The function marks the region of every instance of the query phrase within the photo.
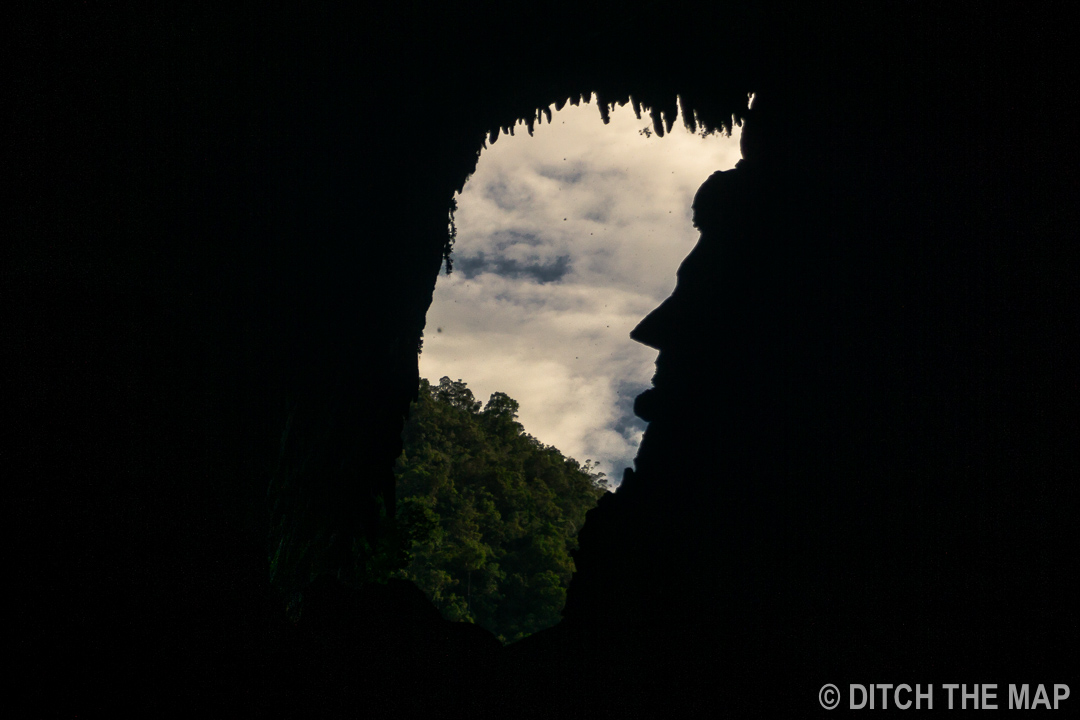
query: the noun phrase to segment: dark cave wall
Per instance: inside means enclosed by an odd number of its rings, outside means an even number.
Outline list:
[[[73,706],[214,707],[264,682],[279,659],[280,614],[266,588],[264,495],[290,411],[326,449],[316,464],[323,507],[344,533],[371,533],[375,495],[391,492],[401,421],[416,385],[416,346],[442,254],[449,201],[471,171],[485,136],[551,103],[594,90],[605,100],[634,99],[670,115],[678,94],[713,128],[743,115],[748,91],[759,92],[758,138],[746,154],[757,175],[742,229],[715,230],[725,252],[702,271],[725,274],[728,259],[747,268],[723,294],[699,294],[690,304],[737,329],[692,322],[669,366],[677,376],[720,386],[734,403],[725,412],[678,401],[653,419],[634,479],[589,519],[560,641],[588,650],[580,670],[620,674],[632,659],[660,651],[682,670],[731,630],[723,618],[698,626],[730,584],[688,579],[726,544],[758,543],[724,573],[744,580],[771,558],[783,569],[760,581],[784,592],[769,606],[788,617],[769,632],[800,628],[799,612],[843,619],[838,603],[858,609],[890,582],[887,570],[861,576],[832,563],[825,585],[780,552],[793,541],[846,548],[859,536],[863,564],[932,568],[920,581],[931,593],[959,572],[975,578],[941,602],[983,607],[971,617],[998,620],[1000,607],[1018,601],[1040,648],[1076,575],[1068,528],[1075,501],[1075,338],[1070,323],[1075,305],[1075,71],[1060,18],[1044,7],[990,15],[964,3],[948,9],[850,5],[672,6],[666,14],[624,5],[611,13],[466,6],[415,13],[400,9],[278,13],[189,7],[133,11],[115,6],[26,12],[12,23],[6,51],[16,69],[10,130],[17,152],[5,201],[16,239],[3,249],[5,350],[15,368],[9,414],[12,483],[6,493],[17,583],[31,590],[16,600],[14,642],[25,655],[24,687],[48,696],[54,676],[73,679],[59,694]],[[668,697],[685,682],[675,673],[630,674],[593,702]],[[557,688],[567,675],[540,639],[514,652],[548,666]],[[821,630],[792,667],[843,654]],[[751,518],[782,518],[790,534],[768,538]],[[740,582],[735,608],[762,597],[757,582]],[[711,529],[736,501],[759,508]],[[724,457],[723,432],[744,439],[744,452]],[[776,476],[801,478],[797,494],[767,483]],[[814,460],[792,467],[782,445]],[[750,613],[743,633],[764,627],[763,615]],[[814,514],[849,518],[822,530]],[[740,472],[758,480],[733,487],[725,479]],[[149,688],[117,699],[116,684]],[[953,617],[935,605],[916,618]],[[84,671],[89,664],[116,669],[110,677]]]
[[[654,390],[639,398],[637,412],[650,421],[633,473],[587,520],[562,626],[535,644],[557,649],[592,647],[581,668],[606,668],[617,689],[596,700],[596,712],[633,710],[623,691],[647,686],[652,712],[707,712],[720,706],[751,712],[801,712],[828,677],[1051,674],[1077,667],[1070,634],[1076,563],[1070,518],[1075,504],[1075,384],[1054,369],[1076,357],[1077,345],[1053,327],[1074,316],[1069,201],[1059,190],[1075,183],[1070,164],[1049,160],[1054,148],[1073,154],[1077,148],[1019,103],[1032,82],[1064,82],[1075,66],[1047,52],[1020,66],[995,41],[1028,47],[1048,30],[981,22],[960,39],[942,19],[914,28],[909,54],[867,54],[887,60],[829,97],[829,132],[807,137],[805,118],[824,116],[818,86],[762,90],[745,128],[744,163],[702,188],[696,209],[703,238],[680,269],[678,289],[635,333],[660,351]],[[567,705],[583,702],[589,691],[582,684]],[[939,112],[949,121],[916,123]]]

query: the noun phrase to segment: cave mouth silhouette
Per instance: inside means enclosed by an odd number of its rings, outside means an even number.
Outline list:
[[[9,450],[10,646],[21,649],[10,686],[73,717],[97,707],[135,716],[183,707],[198,715],[321,716],[627,717],[800,716],[816,711],[822,682],[1051,682],[1076,671],[1078,396],[1076,155],[1076,49],[1065,13],[1042,4],[974,14],[967,5],[714,3],[638,8],[621,3],[565,11],[522,4],[412,8],[402,4],[307,5],[286,13],[172,4],[21,13],[11,24],[14,242],[5,243],[4,346],[12,365]],[[641,449],[638,496],[627,482],[589,517],[563,623],[504,652],[466,623],[446,623],[416,588],[349,588],[290,628],[266,584],[266,464],[308,465],[320,523],[341,535],[376,537],[377,499],[392,497],[402,421],[417,386],[417,344],[443,255],[449,203],[473,167],[485,133],[573,91],[601,88],[615,98],[632,88],[664,112],[680,91],[713,124],[746,110],[746,90],[761,92],[752,112],[774,112],[759,138],[761,206],[750,214],[763,250],[747,281],[820,278],[790,292],[812,314],[801,344],[816,354],[817,378],[789,377],[810,422],[786,424],[785,433],[818,455],[812,483],[743,483],[734,489],[797,522],[763,526],[742,502],[705,503],[684,480],[711,489],[726,475],[786,471],[771,427],[733,469],[711,432],[688,436],[654,420]],[[712,355],[705,382],[750,370],[766,381],[770,367]],[[767,409],[741,384],[759,427]],[[300,398],[285,440],[285,398]],[[773,369],[798,355],[774,344]],[[799,255],[763,251],[785,241]]]
[[[656,352],[628,340],[631,329],[674,291],[677,268],[699,239],[691,221],[690,204],[700,184],[713,172],[731,168],[740,158],[738,125],[732,134],[663,130],[669,119],[661,115],[659,134],[648,116],[628,107],[608,108],[594,95],[571,98],[561,109],[537,110],[534,128],[521,119],[500,142],[485,143],[475,170],[456,196],[450,210],[456,237],[454,256],[447,261],[448,274],[440,272],[426,319],[419,374],[435,384],[441,376],[464,379],[481,399],[498,390],[521,402],[523,423],[529,432],[578,459],[594,459],[616,484],[631,461],[645,426],[632,413],[633,398],[649,386]],[[676,112],[670,126],[684,124],[683,112]]]
[[[526,120],[504,129],[513,138],[496,142],[498,131],[477,144],[476,159],[484,158],[448,205],[451,237],[456,225],[460,243],[438,286],[463,281],[472,295],[445,304],[450,316],[439,318],[437,302],[428,309],[427,333],[421,336],[418,374],[435,384],[441,376],[464,379],[480,400],[500,391],[521,403],[524,429],[572,458],[599,460],[597,468],[616,486],[631,465],[646,425],[634,412],[635,397],[649,388],[656,352],[628,339],[632,329],[674,290],[677,267],[699,239],[690,217],[690,202],[704,178],[740,159],[740,132],[673,131],[679,121],[690,131],[676,102],[673,111],[608,107],[594,95],[569,97],[561,110],[535,110],[534,136],[525,141]],[[305,468],[319,462],[329,444],[353,442],[349,438],[324,434],[318,411],[289,409],[282,438],[291,448],[275,482],[281,484],[271,517],[271,583],[282,587],[287,612],[298,617],[311,596],[304,578],[328,571],[347,583],[368,577],[369,557],[385,557],[394,541],[386,519],[395,517],[396,492],[391,485],[373,517],[362,526],[378,529],[374,540],[340,528],[351,525],[329,489],[307,479]],[[478,378],[474,363],[428,371],[425,366],[442,341],[475,338],[460,330],[461,315],[454,308],[477,308],[476,299],[501,302],[515,280],[534,296],[500,304],[518,309],[555,303],[540,329],[552,330],[569,324],[577,334],[549,336],[517,349],[517,357],[540,361],[498,377]],[[476,194],[490,206],[511,213],[508,225],[487,234],[489,257],[470,252],[469,188],[481,187],[493,154],[543,141],[545,131],[571,130],[525,158],[511,158],[502,176],[526,167],[532,195],[580,195],[593,191],[584,202],[562,204],[534,201],[530,218],[512,214],[519,205],[512,177],[485,184]],[[606,453],[580,450],[554,436],[529,417],[531,389],[563,401],[546,415],[579,427],[587,425],[615,450]],[[609,299],[598,299],[588,282],[569,283],[576,272],[616,293]],[[608,375],[572,384],[578,371],[591,365],[608,369]],[[500,251],[522,249],[549,252],[550,263]],[[500,339],[521,335],[522,317],[510,318]],[[524,392],[503,378],[541,380]],[[651,285],[626,273],[647,268]],[[578,126],[564,124],[568,112],[579,115]],[[598,256],[607,266],[589,268],[591,254]],[[564,357],[542,357],[547,349],[563,350]],[[597,158],[596,145],[605,145],[607,158]],[[483,279],[497,279],[500,287],[483,286]],[[498,354],[489,350],[477,354],[488,361]],[[715,152],[701,152],[701,145],[715,145]],[[635,242],[625,242],[636,231]]]
[[[420,375],[434,386],[440,377],[463,379],[480,402],[492,393],[505,393],[519,402],[524,431],[601,471],[615,489],[636,455],[646,424],[634,411],[635,397],[649,388],[656,358],[655,350],[630,340],[630,331],[673,291],[678,267],[699,240],[689,208],[700,184],[714,172],[731,168],[740,157],[740,126],[733,133],[692,131],[679,111],[669,120],[661,113],[659,129],[639,110],[606,108],[595,96],[572,98],[562,110],[536,112],[537,127],[520,120],[500,142],[485,143],[476,169],[450,206],[451,234],[457,241],[436,286],[419,359]],[[575,536],[584,522],[573,523]],[[682,124],[686,132],[671,131]]]

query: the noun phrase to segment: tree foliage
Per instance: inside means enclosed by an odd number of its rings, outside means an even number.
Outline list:
[[[570,554],[587,512],[606,490],[606,481],[589,460],[583,465],[530,436],[517,421],[518,403],[504,393],[494,393],[483,406],[464,383],[444,377],[436,387],[423,379],[403,432],[404,451],[397,463],[397,511],[393,518],[381,511],[375,548],[362,538],[343,538],[327,526],[316,480],[328,471],[321,424],[298,429],[290,418],[282,437],[282,453],[267,493],[270,513],[269,553],[270,579],[295,620],[302,612],[304,590],[318,575],[328,572],[352,587],[397,577],[414,581],[449,620],[476,622],[508,643],[558,622],[574,565]]]
[[[409,564],[395,574],[413,581],[426,592],[447,619],[476,622],[507,643],[557,623],[574,566],[571,554],[586,513],[606,490],[606,481],[589,460],[583,465],[528,435],[517,421],[518,403],[504,393],[494,393],[483,407],[464,383],[444,377],[436,387],[423,379],[403,433],[404,451],[397,464],[397,526]]]

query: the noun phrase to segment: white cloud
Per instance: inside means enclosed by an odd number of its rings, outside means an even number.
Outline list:
[[[534,138],[520,125],[513,137],[504,135],[482,153],[477,169],[458,199],[454,274],[440,276],[428,315],[420,372],[435,383],[443,375],[464,380],[480,401],[499,390],[520,401],[520,420],[528,432],[579,460],[594,459],[616,483],[635,455],[642,424],[626,422],[633,397],[649,385],[656,352],[628,340],[629,331],[674,289],[677,268],[697,240],[689,206],[698,187],[713,171],[731,168],[739,158],[738,128],[731,138],[695,136],[677,126],[662,139],[638,132],[652,123],[647,117],[637,120],[629,107],[616,108],[605,127],[594,103],[554,112],[552,124],[536,125]]]

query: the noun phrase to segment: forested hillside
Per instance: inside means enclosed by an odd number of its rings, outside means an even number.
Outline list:
[[[558,622],[574,565],[571,556],[586,513],[606,490],[606,481],[589,460],[583,465],[528,435],[516,420],[518,403],[503,393],[494,393],[485,406],[475,399],[465,383],[444,377],[436,387],[423,379],[403,433],[404,452],[397,462],[397,511],[392,519],[382,512],[378,545],[372,549],[363,538],[347,544],[325,526],[317,509],[326,501],[311,491],[311,476],[322,448],[315,441],[284,454],[268,493],[272,524],[269,549],[271,580],[295,619],[301,615],[305,586],[320,574],[330,572],[354,587],[395,577],[414,581],[449,620],[475,622],[508,643]]]
[[[448,619],[476,622],[508,643],[557,622],[574,565],[570,554],[586,513],[606,490],[606,482],[588,461],[583,465],[528,435],[516,420],[518,403],[503,393],[494,393],[483,408],[463,382],[443,377],[437,387],[422,379],[419,394],[403,433],[404,452],[397,465],[398,524],[411,541],[411,563],[397,574],[417,583]]]

